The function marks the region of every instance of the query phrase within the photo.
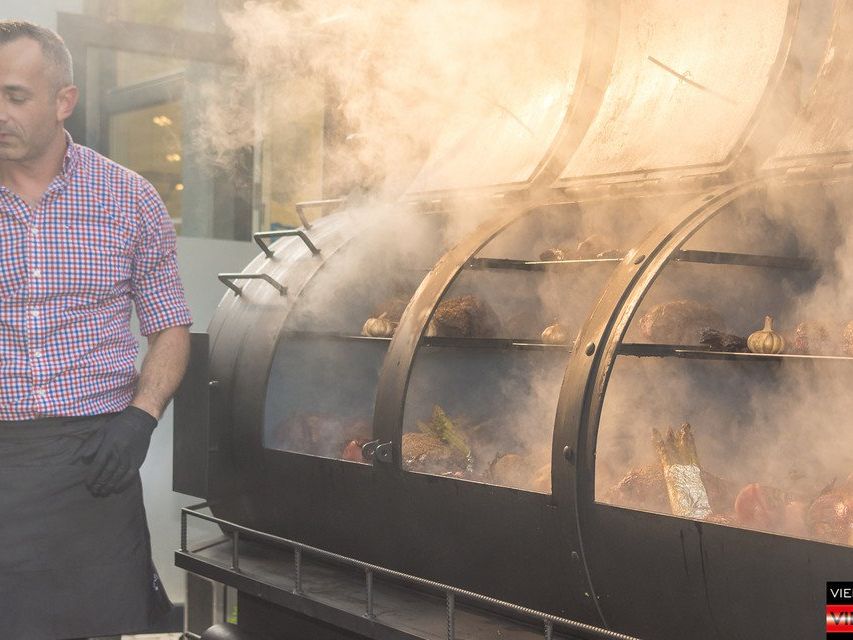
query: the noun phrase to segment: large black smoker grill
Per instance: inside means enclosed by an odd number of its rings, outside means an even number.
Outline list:
[[[299,230],[255,235],[263,251],[241,274],[220,274],[227,290],[207,333],[195,337],[192,367],[176,402],[175,490],[204,499],[214,515],[186,509],[178,566],[239,589],[239,627],[209,637],[338,638],[445,638],[612,637],[603,628],[645,639],[813,639],[823,634],[825,582],[853,578],[853,552],[845,545],[614,505],[595,481],[620,439],[605,440],[615,418],[631,421],[632,411],[608,411],[608,398],[619,390],[641,416],[645,385],[675,374],[717,389],[718,410],[736,412],[747,396],[724,390],[762,388],[795,367],[813,367],[813,375],[849,380],[853,358],[722,353],[685,344],[657,344],[633,338],[637,318],[662,284],[700,296],[720,292],[730,325],[744,333],[767,312],[780,315],[815,288],[843,242],[816,252],[798,234],[797,216],[843,220],[850,209],[853,9],[849,3],[768,2],[691,7],[677,21],[665,20],[681,2],[578,3],[574,29],[583,33],[564,109],[541,114],[540,126],[553,134],[509,149],[470,148],[468,157],[431,157],[411,193],[370,223],[341,201],[319,205],[343,210],[316,218]],[[550,487],[532,487],[404,469],[402,441],[435,402],[454,412],[512,416],[521,404],[549,414]],[[367,418],[366,462],[344,461],[334,448],[288,439],[288,417],[310,411]],[[502,321],[497,336],[459,338],[429,336],[429,323],[441,301],[473,291],[489,301]],[[368,338],[358,332],[377,302],[402,290],[409,301],[392,338]],[[539,252],[560,242],[583,240],[590,230],[611,235],[611,252],[588,259],[540,260]],[[187,523],[200,515],[219,521],[225,538],[195,546],[187,538]],[[554,313],[578,334],[573,346],[545,344],[537,336]],[[486,164],[489,182],[465,182],[464,172],[446,168],[472,161]],[[468,210],[485,220],[476,230],[453,235],[451,221]],[[507,115],[490,135],[449,132],[459,150],[459,135],[505,140],[515,120]],[[417,250],[395,253],[392,239],[417,234]],[[638,420],[638,440],[680,412],[674,410],[655,425]],[[706,398],[680,397],[673,405],[702,406]],[[504,159],[508,154],[529,159],[522,169]],[[530,377],[551,383],[524,385]],[[643,95],[646,82],[657,99]]]

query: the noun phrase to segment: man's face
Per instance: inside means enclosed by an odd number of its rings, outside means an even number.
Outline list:
[[[39,42],[23,37],[0,46],[0,161],[28,162],[40,159],[57,137],[63,135],[63,122],[73,111],[77,95],[75,87],[58,88],[54,70],[44,56]]]

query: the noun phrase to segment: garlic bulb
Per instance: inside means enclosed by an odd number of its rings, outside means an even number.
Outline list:
[[[763,329],[755,332],[748,337],[747,344],[749,350],[754,353],[765,354],[777,354],[782,352],[785,346],[785,342],[784,338],[773,330],[773,318],[766,315]]]
[[[377,318],[369,318],[364,324],[362,330],[362,335],[373,337],[389,337],[393,336],[395,329],[395,324],[387,318],[387,313],[383,313]]]
[[[566,344],[570,341],[568,330],[562,325],[556,322],[549,326],[542,332],[541,337],[542,342],[549,344]]]

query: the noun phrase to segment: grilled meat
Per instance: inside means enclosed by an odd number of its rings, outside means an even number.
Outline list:
[[[793,352],[799,354],[826,355],[831,351],[830,338],[829,332],[824,324],[816,321],[806,321],[798,324],[795,330],[793,345]]]
[[[452,337],[457,338],[484,337],[494,337],[498,330],[498,319],[493,310],[489,306],[474,295],[466,295],[446,300],[439,304],[429,324],[427,331],[428,336]]]
[[[838,486],[834,481],[821,491],[820,495],[807,507],[805,521],[808,533],[822,540],[838,544],[853,544],[853,474]]]
[[[678,300],[657,305],[640,318],[640,326],[643,336],[653,342],[667,344],[698,344],[704,331],[711,327],[718,327],[724,324],[721,315],[709,306],[690,300]]]
[[[412,432],[403,434],[402,447],[403,467],[410,471],[435,474],[442,474],[448,472],[464,472],[468,465],[468,458],[457,448],[444,442],[434,435],[420,432]]]
[[[715,351],[741,353],[746,353],[749,351],[747,345],[747,338],[722,332],[718,330],[709,328],[701,330],[700,337],[700,343],[708,346]]]

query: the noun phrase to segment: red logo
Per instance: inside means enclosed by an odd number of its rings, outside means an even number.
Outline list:
[[[828,604],[826,607],[826,633],[836,633],[853,632],[853,604]]]

